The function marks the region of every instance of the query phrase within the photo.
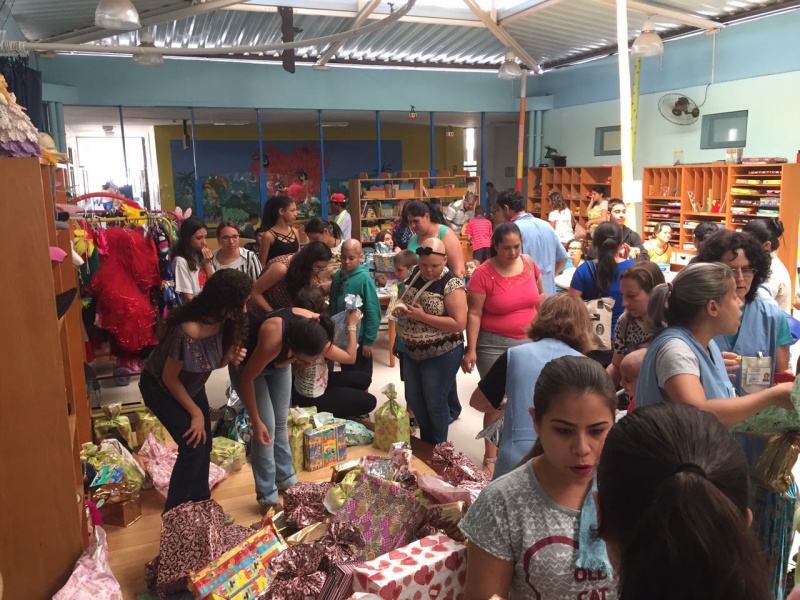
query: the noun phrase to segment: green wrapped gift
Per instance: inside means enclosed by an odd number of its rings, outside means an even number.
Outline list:
[[[141,446],[147,438],[149,433],[153,433],[158,441],[165,443],[165,429],[156,416],[148,409],[140,410],[135,413],[138,419],[137,430],[137,436]]]
[[[245,447],[243,443],[223,437],[214,437],[212,443],[211,461],[222,468],[228,473],[240,470],[244,464],[246,459]]]
[[[125,460],[125,457],[117,452],[110,450],[102,450],[97,446],[89,442],[83,444],[80,454],[81,460],[89,464],[99,472],[105,467],[120,467],[122,470],[127,482],[131,485],[133,494],[138,494],[145,480],[138,469],[132,464]]]
[[[344,420],[345,426],[345,437],[347,446],[366,445],[372,444],[375,436],[374,432],[370,430],[362,424],[354,421]],[[337,419],[336,422],[341,422],[342,420]]]
[[[104,417],[99,417],[94,420],[94,432],[95,440],[99,441],[111,431],[117,429],[131,449],[135,446],[135,442],[129,418],[121,414],[122,408],[122,403],[116,403],[107,405],[102,407]]]
[[[304,432],[315,427],[312,415],[318,413],[315,407],[300,408],[302,407],[290,407],[287,425],[288,433],[293,465],[296,472],[300,472],[303,468]]]

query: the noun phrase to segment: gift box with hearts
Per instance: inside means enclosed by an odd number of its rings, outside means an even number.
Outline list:
[[[466,570],[467,564],[466,545],[439,534],[426,537],[367,562],[353,566],[353,592],[367,592],[393,600],[415,600],[433,598],[440,600],[462,600],[465,595]]]

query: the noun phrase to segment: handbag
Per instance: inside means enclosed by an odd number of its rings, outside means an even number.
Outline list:
[[[588,234],[586,229],[575,219],[574,214],[571,213],[572,219],[573,231],[574,239],[582,241],[586,239]]]
[[[615,304],[615,299],[611,297],[606,296],[595,299],[583,301],[588,311],[591,323],[594,342],[597,350],[604,351],[608,351],[612,349],[611,333],[612,311]],[[592,262],[587,263],[598,291],[600,290],[596,277],[596,271],[592,271]]]

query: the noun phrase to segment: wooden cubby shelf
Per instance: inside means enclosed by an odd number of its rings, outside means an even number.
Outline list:
[[[620,166],[599,166],[597,167],[534,167],[528,169],[528,187],[527,192],[528,212],[547,221],[551,209],[548,197],[551,192],[556,191],[560,193],[575,217],[576,221],[585,226],[592,187],[599,185],[605,187],[605,198],[622,198],[621,171]]]

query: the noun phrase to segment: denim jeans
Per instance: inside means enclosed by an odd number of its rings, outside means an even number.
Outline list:
[[[278,501],[278,491],[287,489],[298,482],[293,466],[287,427],[288,413],[291,402],[291,366],[275,369],[266,369],[256,377],[254,382],[257,407],[260,418],[269,431],[271,441],[270,445],[263,445],[253,439],[251,451],[252,468],[256,486],[257,500],[261,505],[268,505]],[[230,364],[229,372],[234,389],[240,394],[240,369]]]
[[[139,387],[146,406],[154,413],[178,445],[177,459],[171,475],[169,489],[164,508],[164,512],[188,501],[198,502],[210,499],[209,478],[210,455],[212,448],[212,442],[208,400],[204,388],[192,398],[204,415],[206,434],[206,442],[193,447],[186,443],[183,436],[190,427],[191,419],[189,414],[180,404],[150,373],[143,371],[140,378]]]
[[[463,354],[463,344],[440,356],[419,361],[410,358],[407,352],[403,355],[406,399],[419,424],[421,439],[434,445],[447,440],[450,414],[448,407],[448,400]]]
[[[354,364],[341,364],[340,367],[342,372],[350,372],[354,371],[358,372],[362,372],[368,375],[371,381],[373,374],[373,357],[364,357],[362,351],[363,346],[359,343],[357,350],[356,360]],[[332,368],[330,370],[332,373]]]

